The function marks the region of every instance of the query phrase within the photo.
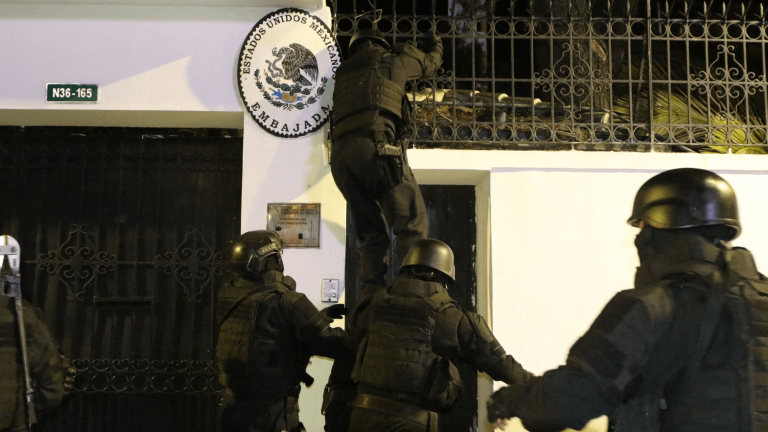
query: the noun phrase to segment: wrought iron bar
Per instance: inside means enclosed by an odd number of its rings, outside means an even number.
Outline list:
[[[418,43],[429,33],[419,23],[430,22],[445,41],[443,69],[433,81],[414,83],[409,94],[416,106],[413,143],[418,147],[638,151],[672,151],[768,153],[768,140],[765,130],[768,105],[765,10],[762,2],[722,0],[608,0],[600,3],[588,0],[551,0],[500,3],[493,1],[493,10],[470,18],[452,15],[457,6],[472,3],[462,0],[422,4],[418,2],[398,3],[396,11],[383,9],[378,26],[391,41]],[[371,20],[357,18],[370,7],[362,2],[351,3],[330,0],[339,39],[347,38],[360,28],[372,25]],[[577,1],[588,6],[587,16],[577,10]],[[607,94],[608,101],[600,103],[601,94]],[[487,60],[487,76],[482,72]]]

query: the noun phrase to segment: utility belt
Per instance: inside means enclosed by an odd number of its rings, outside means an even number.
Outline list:
[[[404,418],[425,426],[429,432],[437,432],[438,428],[438,413],[422,409],[413,405],[400,402],[390,399],[367,394],[358,394],[352,406],[359,408],[368,409],[399,417]]]
[[[321,408],[321,414],[325,415],[328,408],[332,405],[338,405],[347,406],[350,402],[354,401],[357,395],[357,387],[355,384],[347,383],[338,383],[336,384],[327,384],[324,390],[322,407]]]
[[[256,384],[242,388],[231,388],[229,389],[238,400],[242,400],[264,402],[273,402],[277,400],[294,399],[298,399],[301,389],[301,384],[295,386],[281,385],[268,386]],[[264,382],[260,380],[275,379],[261,376],[256,378],[257,382]],[[307,381],[302,380],[307,386]],[[306,375],[311,379],[310,375]]]
[[[367,138],[374,142],[379,157],[377,163],[379,172],[384,182],[390,189],[410,178],[411,174],[408,166],[406,152],[408,140],[399,133],[397,138],[392,131],[381,123],[380,117],[385,117],[396,125],[401,124],[402,120],[379,110],[367,110],[347,117],[333,127],[333,140],[338,143],[342,138],[356,137]]]
[[[380,175],[389,188],[393,188],[404,181],[410,179],[410,170],[407,163],[405,152],[406,152],[407,140],[404,139],[396,140],[389,131],[373,131],[373,140],[375,144],[379,158],[377,164]]]

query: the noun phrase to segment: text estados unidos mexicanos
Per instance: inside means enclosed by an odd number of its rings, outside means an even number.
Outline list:
[[[309,23],[310,29],[314,30],[322,39],[330,55],[333,75],[332,78],[335,79],[335,74],[340,61],[340,57],[333,39],[317,22],[313,21]],[[266,29],[262,27],[252,36],[252,40],[248,44],[244,58],[242,74],[250,74],[251,61],[253,57],[254,49],[258,44],[264,34],[266,34]],[[271,28],[285,22],[299,22],[302,24],[307,24],[307,17],[299,15],[282,15],[266,22],[267,28]]]

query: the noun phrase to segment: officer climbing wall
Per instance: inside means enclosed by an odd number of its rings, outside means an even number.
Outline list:
[[[755,432],[768,430],[768,355],[765,348],[768,337],[768,280],[757,271],[751,254],[745,249],[732,247],[728,244],[741,230],[734,191],[726,181],[715,173],[700,169],[685,168],[663,172],[650,179],[638,190],[629,224],[641,229],[635,241],[640,261],[633,289],[620,292],[609,302],[587,332],[571,348],[565,365],[530,381],[527,385],[502,388],[493,395],[488,406],[489,420],[502,427],[505,418],[518,417],[529,431],[559,431],[565,428],[580,429],[591,419],[603,415],[609,415],[611,429],[618,432],[662,431],[681,432]]]
[[[352,37],[349,50],[350,57],[338,68],[333,99],[333,147],[331,160],[332,176],[351,209],[360,247],[361,273],[365,289],[371,286],[386,287],[387,253],[391,243],[388,230],[388,225],[396,236],[396,251],[402,258],[414,242],[427,236],[428,232],[427,212],[419,188],[407,163],[405,129],[409,122],[410,107],[404,88],[407,81],[433,76],[442,62],[442,45],[439,38],[434,37],[431,51],[426,54],[413,45],[397,43],[393,48],[378,30],[361,30]]]
[[[443,242],[432,239],[423,239],[415,243],[404,258],[400,273],[392,286],[383,294],[374,297],[368,306],[356,314],[351,325],[351,338],[357,348],[357,359],[352,377],[358,384],[358,394],[353,404],[350,430],[371,432],[384,431],[438,431],[438,412],[448,411],[459,397],[462,385],[455,362],[469,362],[477,370],[488,373],[493,379],[515,384],[527,381],[532,376],[512,356],[507,355],[481,316],[458,308],[445,288],[455,281],[455,270],[452,250]]]
[[[391,227],[396,237],[396,252],[402,258],[413,243],[428,235],[427,211],[420,191],[406,158],[406,128],[410,122],[410,105],[405,93],[406,81],[434,76],[442,61],[442,43],[434,36],[430,53],[424,53],[413,45],[397,44],[392,47],[378,30],[360,30],[351,39],[348,59],[344,61],[337,71],[334,94],[332,169],[334,180],[347,201],[352,213],[360,249],[360,268],[363,285],[359,291],[360,304],[385,289]],[[344,432],[348,430],[351,411],[349,404],[356,396],[356,386],[351,379],[355,352],[350,352],[347,356],[338,358],[334,363],[324,397],[325,431],[330,432]]]
[[[217,314],[220,324],[216,354],[221,370],[220,382],[226,387],[220,414],[221,430],[225,432],[297,432],[304,429],[299,421],[298,398],[302,382],[310,386],[313,380],[305,371],[311,355],[335,358],[343,349],[343,330],[330,327],[330,323],[344,314],[344,306],[340,304],[320,311],[302,294],[295,292],[296,284],[292,278],[283,274],[282,241],[276,232],[267,230],[245,232],[234,242],[231,257],[232,272],[237,276],[217,294]]]

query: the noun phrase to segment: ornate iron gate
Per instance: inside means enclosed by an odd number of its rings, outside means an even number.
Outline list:
[[[226,271],[224,254],[229,240],[239,234],[242,166],[242,134],[236,130],[198,130],[107,128],[28,128],[0,127],[1,231],[19,239],[22,249],[22,288],[24,297],[43,309],[64,354],[72,359],[77,371],[73,392],[59,409],[43,419],[42,429],[58,431],[119,431],[216,430],[217,372],[212,350],[214,289]]]

